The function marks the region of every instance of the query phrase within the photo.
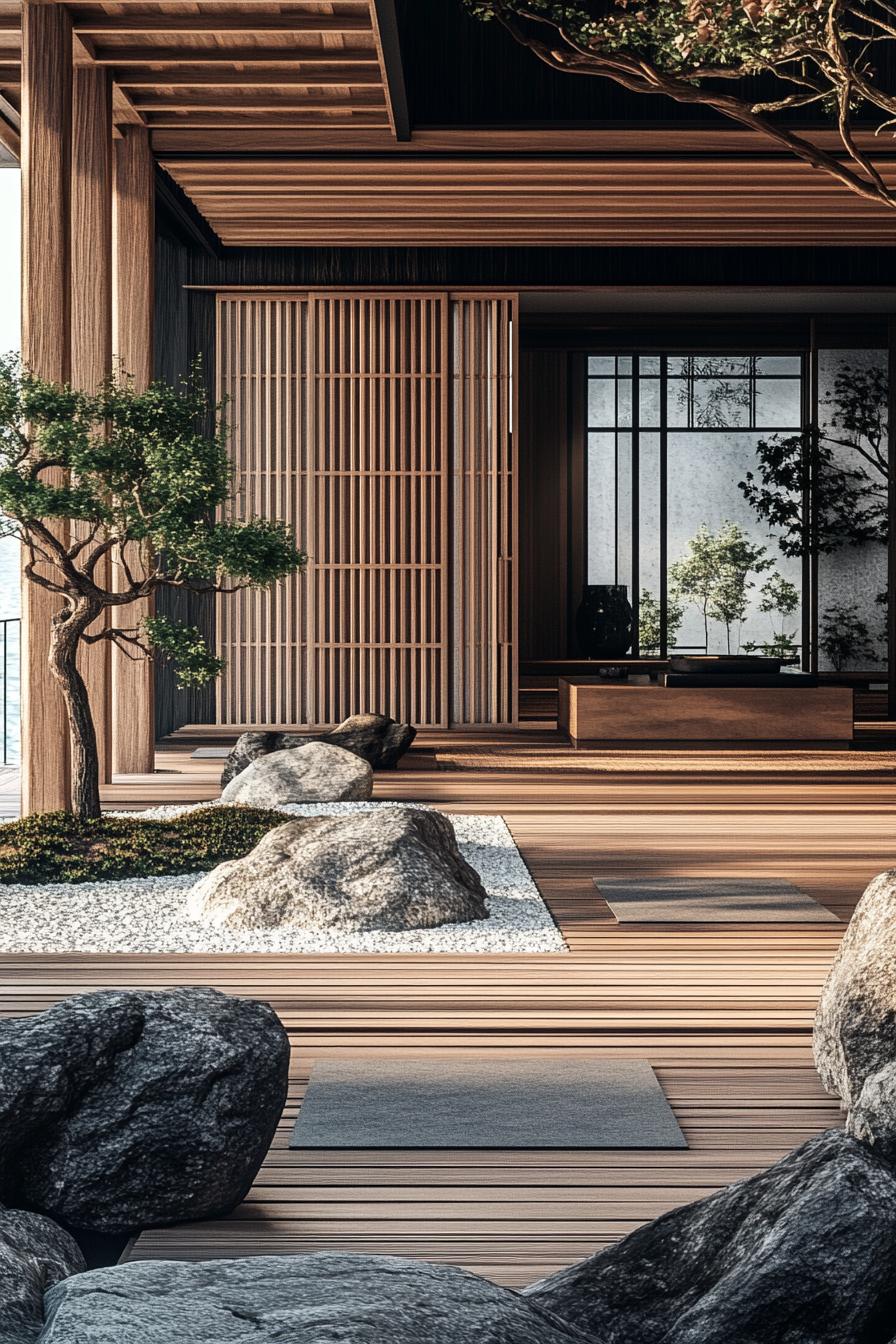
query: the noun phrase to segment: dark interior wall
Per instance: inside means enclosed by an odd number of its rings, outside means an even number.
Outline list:
[[[571,587],[569,519],[570,511],[571,421],[569,358],[566,351],[536,349],[521,351],[519,391],[519,653],[522,660],[554,659],[567,656],[569,595]]]
[[[623,285],[805,285],[868,286],[896,284],[896,249],[524,249],[204,249],[191,229],[165,208],[159,214],[156,262],[156,368],[158,376],[174,380],[201,355],[210,383],[214,382],[214,292],[185,289],[186,285],[441,286],[491,285],[497,287]],[[565,534],[568,515],[569,463],[560,471],[565,451],[560,426],[570,413],[560,367],[566,355],[546,349],[525,352],[524,359],[537,363],[536,377],[521,377],[521,654],[525,658],[558,657],[569,648],[569,614],[563,595],[578,589],[574,575],[571,583],[569,554],[575,551],[575,539]],[[214,722],[214,691],[178,692],[169,667],[161,665],[157,677],[157,731],[161,736],[186,722]],[[160,609],[184,617],[213,636],[213,607],[208,601],[169,593],[160,603]]]

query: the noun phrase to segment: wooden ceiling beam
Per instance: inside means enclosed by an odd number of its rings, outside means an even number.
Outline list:
[[[242,89],[232,89],[214,97],[211,93],[199,93],[194,96],[187,96],[182,92],[173,92],[169,95],[159,92],[150,93],[136,92],[132,98],[132,105],[138,112],[145,113],[164,111],[201,112],[281,112],[286,114],[333,116],[343,113],[377,111],[387,112],[382,89],[373,89],[353,97],[311,98],[298,99],[289,89],[283,98],[243,93]]]
[[[191,65],[163,72],[126,67],[114,70],[114,76],[119,84],[127,89],[152,89],[216,87],[223,88],[236,85],[241,88],[251,87],[308,89],[361,87],[370,85],[382,88],[379,71],[374,67],[362,67],[349,71],[334,71],[329,73],[298,71],[292,67],[257,70],[215,70]]]
[[[187,64],[194,66],[244,65],[248,66],[287,65],[293,68],[344,67],[354,66],[379,70],[379,58],[374,48],[315,48],[299,47],[289,48],[231,47],[221,46],[205,49],[191,46],[177,47],[108,47],[96,46],[94,60],[99,64],[119,67],[136,66],[156,69],[177,68]]]
[[[94,37],[126,35],[217,35],[267,33],[288,36],[301,34],[329,35],[372,34],[370,16],[333,15],[259,14],[254,16],[219,12],[206,15],[158,13],[147,15],[114,14],[79,16],[76,11],[74,18],[74,31]]]
[[[380,113],[366,112],[347,112],[338,116],[327,116],[319,112],[310,113],[297,109],[278,115],[272,113],[244,114],[238,106],[219,115],[206,113],[191,115],[188,123],[184,118],[168,120],[173,114],[166,112],[151,112],[144,114],[150,129],[178,129],[187,124],[194,130],[223,130],[252,128],[255,132],[295,127],[334,131],[338,127],[352,128],[357,127],[390,128],[385,109]]]
[[[399,36],[394,0],[370,0],[370,14],[375,44],[380,62],[383,85],[386,91],[390,125],[397,141],[408,141],[411,135],[410,123]]]

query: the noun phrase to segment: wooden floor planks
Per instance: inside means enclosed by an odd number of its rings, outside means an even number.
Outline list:
[[[790,878],[846,919],[869,878],[896,861],[896,778],[878,772],[815,780],[804,775],[585,775],[571,771],[440,771],[432,753],[447,737],[425,735],[405,768],[377,777],[377,797],[431,801],[449,810],[502,812],[572,951],[565,956],[0,957],[0,1012],[35,1012],[67,994],[108,985],[206,984],[267,999],[278,1010],[294,1041],[290,1101],[276,1141],[246,1203],[225,1221],[144,1233],[128,1253],[135,1258],[287,1253],[332,1249],[405,1254],[455,1262],[509,1284],[520,1285],[609,1243],[667,1209],[759,1170],[798,1143],[840,1120],[836,1103],[823,1092],[811,1064],[810,1033],[815,1003],[843,929],[836,925],[618,927],[593,886],[595,873],[763,875]],[[641,1056],[653,1063],[691,1146],[686,1152],[439,1152],[298,1153],[287,1150],[289,1132],[314,1060],[337,1057],[529,1056],[560,1053],[593,1056]],[[190,759],[191,746],[211,740],[209,732],[186,732],[160,750],[157,775],[117,780],[105,791],[109,806],[139,806],[212,797],[219,763]],[[562,754],[554,735],[533,727],[517,739]],[[464,751],[494,742],[494,735],[464,734]]]

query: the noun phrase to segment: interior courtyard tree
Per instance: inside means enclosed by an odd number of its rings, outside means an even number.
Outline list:
[[[266,586],[304,567],[305,556],[283,524],[255,518],[238,522],[219,517],[233,490],[222,406],[212,406],[198,368],[177,387],[158,382],[140,393],[125,379],[109,382],[92,395],[34,377],[8,356],[0,364],[0,529],[23,544],[25,579],[58,596],[60,602],[53,616],[49,663],[66,705],[71,741],[73,811],[83,819],[100,815],[97,742],[86,685],[78,665],[81,648],[106,640],[134,659],[160,654],[173,660],[181,686],[201,686],[223,668],[197,629],[162,614],[139,621],[129,616],[134,603],[170,588],[210,594]]]
[[[891,207],[896,206],[896,182],[887,179],[879,153],[896,120],[896,91],[888,86],[896,28],[896,10],[885,0],[666,0],[462,0],[469,11],[480,19],[500,21],[517,40],[551,68],[567,73],[604,78],[634,92],[663,95],[683,104],[706,107],[786,148],[803,161],[830,174],[855,194]],[[800,126],[813,118],[836,129],[837,141],[831,148]]]
[[[669,567],[669,587],[677,597],[696,604],[701,610],[707,652],[710,644],[710,619],[725,625],[727,653],[732,653],[732,634],[739,630],[747,616],[751,591],[755,586],[753,576],[768,571],[773,564],[764,546],[754,543],[738,524],[726,520],[715,533],[704,523],[689,541],[686,553]]]

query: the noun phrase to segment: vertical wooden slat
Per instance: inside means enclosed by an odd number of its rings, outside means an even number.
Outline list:
[[[22,9],[22,359],[33,372],[51,381],[66,381],[70,374],[70,211],[71,85],[72,23],[64,7],[25,0]],[[22,808],[25,813],[67,808],[70,804],[69,745],[67,721],[61,694],[48,669],[51,618],[61,604],[57,596],[29,582],[22,583]]]
[[[71,377],[72,385],[93,394],[112,371],[112,151],[111,80],[107,68],[79,65],[73,71],[72,112],[71,264]],[[112,771],[111,696],[111,649],[107,641],[83,647],[79,659],[79,668],[87,686],[97,738],[100,783],[108,782]],[[109,585],[112,566],[107,556],[100,559],[96,574],[100,586]],[[87,524],[77,524],[76,535],[85,536]],[[102,617],[93,630],[106,623]]]
[[[515,295],[452,295],[453,367],[452,407],[453,551],[452,575],[454,586],[452,646],[455,658],[452,679],[451,722],[458,725],[514,725],[517,721],[517,585],[518,487],[515,454],[516,399],[515,374],[517,328]]]
[[[139,391],[147,387],[153,376],[154,243],[154,163],[145,126],[125,126],[114,147],[113,234],[113,354]],[[112,655],[112,684],[113,770],[119,773],[151,773],[154,768],[154,671],[152,658],[135,660],[116,648]],[[122,624],[136,628],[154,608],[151,599],[144,599],[120,609]],[[127,560],[133,572],[140,572],[141,558],[135,547]]]

